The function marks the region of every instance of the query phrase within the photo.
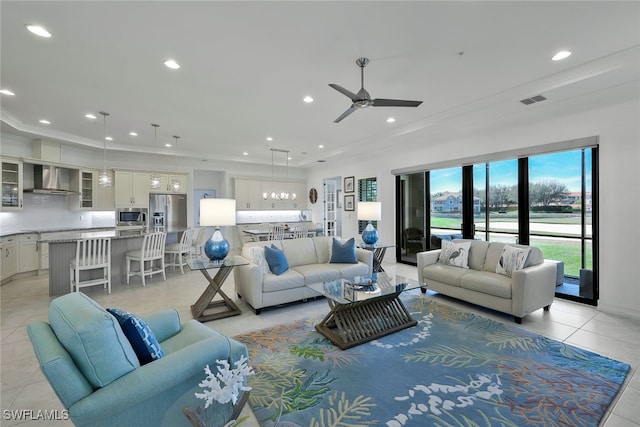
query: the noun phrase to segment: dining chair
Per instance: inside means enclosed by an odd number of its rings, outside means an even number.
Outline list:
[[[276,225],[272,226],[269,232],[268,239],[269,241],[274,240],[284,240],[285,234],[285,226],[280,224],[281,225]]]
[[[167,267],[180,267],[181,274],[184,274],[184,266],[187,265],[186,257],[191,251],[194,233],[194,229],[187,229],[182,234],[180,241],[166,246],[164,253],[169,256],[169,262],[164,265]]]
[[[164,253],[166,241],[166,232],[147,233],[143,238],[142,248],[136,250],[128,251],[125,256],[126,260],[127,279],[126,283],[129,284],[131,276],[141,276],[143,286],[146,286],[145,279],[146,275],[151,277],[155,274],[163,273],[163,280],[166,280],[166,276],[164,258]],[[139,263],[139,271],[133,271],[130,269],[133,261]],[[154,270],[154,264],[158,265]],[[148,269],[146,266],[148,263]]]
[[[111,294],[111,238],[91,238],[77,241],[75,258],[72,258],[70,262],[70,292],[79,292],[80,288],[102,284],[105,289],[108,289],[108,293]],[[81,281],[81,271],[97,270],[102,269],[101,276],[90,278]]]
[[[292,236],[293,239],[304,238],[308,237],[309,232],[308,227],[309,226],[305,224],[301,224],[299,225],[298,225],[293,229]]]

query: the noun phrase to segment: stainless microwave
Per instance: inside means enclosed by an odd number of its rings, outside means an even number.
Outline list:
[[[129,207],[127,208],[120,208],[116,209],[116,226],[120,227],[133,226],[139,227],[141,226],[146,228],[148,225],[148,208],[139,208]]]

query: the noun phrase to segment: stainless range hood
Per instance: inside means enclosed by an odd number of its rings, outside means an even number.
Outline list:
[[[34,189],[25,189],[24,192],[31,192],[37,194],[66,195],[79,195],[79,192],[71,190],[71,170],[66,168],[50,165],[36,165],[34,167]]]

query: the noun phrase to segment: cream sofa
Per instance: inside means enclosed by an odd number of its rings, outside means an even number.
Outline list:
[[[237,294],[242,298],[259,314],[261,309],[286,303],[303,300],[319,296],[316,292],[305,286],[306,284],[335,280],[341,278],[351,278],[372,273],[373,253],[367,250],[356,248],[357,263],[329,263],[330,259],[333,237],[314,237],[276,241],[247,242],[243,245],[240,256],[249,261],[248,265],[240,266],[233,268]],[[290,268],[279,276],[271,273],[263,261],[255,258],[252,248],[262,248],[272,244],[283,250]]]
[[[427,283],[428,289],[462,300],[513,315],[516,323],[521,323],[524,316],[541,308],[548,310],[555,296],[556,266],[553,262],[545,262],[541,250],[532,246],[523,268],[513,272],[512,277],[495,272],[505,244],[475,240],[454,239],[453,242],[471,242],[468,257],[468,269],[437,262],[442,249],[417,253],[417,263],[419,280]],[[525,248],[528,246],[510,245],[516,247]]]

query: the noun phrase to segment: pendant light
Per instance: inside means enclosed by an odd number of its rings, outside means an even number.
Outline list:
[[[289,193],[288,190],[289,183],[288,182],[288,168],[289,152],[288,150],[278,149],[271,148],[272,156],[272,168],[271,189],[271,193],[263,192],[263,199],[266,200],[270,197],[273,200],[290,200],[288,199],[296,200],[296,194]],[[278,192],[274,191],[274,152],[278,152],[285,153],[286,157],[286,177],[285,188]]]
[[[112,183],[112,179],[111,172],[107,170],[106,161],[106,141],[107,136],[106,131],[106,117],[109,116],[109,113],[102,111],[98,112],[103,116],[103,159],[104,161],[103,166],[103,170],[98,173],[98,181],[100,186],[106,188],[111,187]]]
[[[150,189],[159,189],[161,184],[160,175],[156,172],[152,172],[150,175]],[[157,143],[157,129],[160,125],[152,123],[151,125],[154,129],[154,145],[156,165],[156,169],[160,168],[158,164]]]
[[[171,189],[172,191],[177,192],[181,191],[181,180],[175,177],[171,179]],[[178,157],[177,151],[178,147],[178,140],[181,136],[175,136],[174,134],[175,144],[175,165],[176,171],[177,173]]]

